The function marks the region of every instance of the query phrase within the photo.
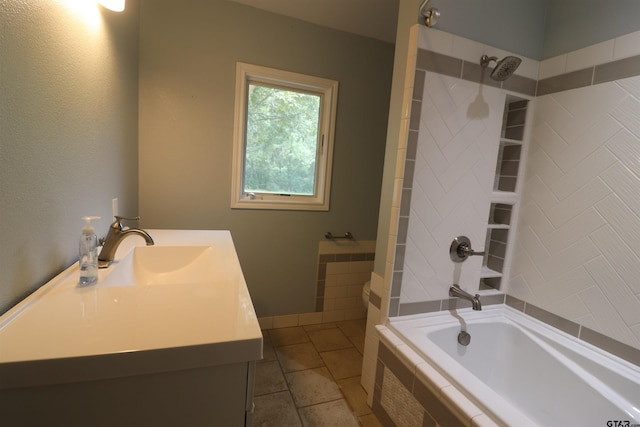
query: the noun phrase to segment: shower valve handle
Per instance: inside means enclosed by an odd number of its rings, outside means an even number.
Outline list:
[[[450,248],[450,257],[453,262],[459,263],[464,261],[470,256],[478,255],[480,256],[484,256],[486,252],[479,252],[473,251],[471,247],[471,243],[468,237],[464,236],[457,236],[452,242]]]
[[[484,256],[486,252],[477,252],[472,250],[467,244],[463,243],[462,243],[458,246],[457,251],[458,255],[462,257],[466,257],[470,256],[479,255]]]

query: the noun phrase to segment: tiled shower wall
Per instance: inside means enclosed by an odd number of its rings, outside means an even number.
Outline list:
[[[515,252],[513,256],[509,294],[636,348],[640,347],[640,78],[636,76],[536,97],[534,121]],[[640,61],[637,57],[636,73],[640,75]]]
[[[640,226],[640,80],[640,46],[640,32],[540,63],[539,96],[531,101],[529,108],[533,110],[527,170],[509,284],[503,288],[514,297],[640,349]],[[485,132],[493,132],[502,117],[492,112],[503,107],[499,89],[473,82],[471,66],[455,79],[440,70],[450,66],[450,55],[467,58],[470,51],[487,48],[471,41],[420,27],[420,47],[446,56],[433,55],[423,84],[420,75],[423,69],[418,58],[402,198],[389,311],[390,316],[440,309],[451,279],[456,279],[469,290],[477,289],[478,256],[470,258],[456,271],[447,257],[450,240],[458,234],[467,234],[480,250],[485,239],[478,220],[486,225],[488,209],[479,196],[486,194],[483,158],[492,156],[490,142],[484,142]],[[486,111],[490,111],[482,120],[474,121],[471,112]],[[470,140],[477,151],[468,154],[462,136]],[[518,89],[524,98],[528,97],[525,83]],[[448,133],[452,129],[460,129],[460,137]],[[465,173],[470,167],[474,171],[470,179]],[[459,213],[464,210],[474,213],[465,217]],[[442,134],[448,146],[439,143]],[[411,203],[404,205],[407,194]],[[476,192],[464,192],[471,187]]]
[[[463,235],[469,237],[475,250],[484,249],[487,232],[487,222],[492,204],[497,167],[504,169],[503,162],[497,162],[500,151],[506,95],[480,68],[479,59],[482,51],[492,53],[491,48],[479,51],[476,62],[464,61],[439,51],[441,39],[431,40],[430,34],[422,31],[419,40],[408,143],[391,299],[389,315],[393,316],[440,309],[441,301],[448,299],[448,287],[455,282],[471,293],[479,289],[483,257],[471,257],[463,263],[455,264],[449,259],[449,246],[455,237]],[[520,77],[521,90],[529,91],[531,79]]]

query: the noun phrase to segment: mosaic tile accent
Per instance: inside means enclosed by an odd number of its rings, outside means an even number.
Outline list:
[[[382,393],[380,401],[381,405],[389,415],[397,426],[421,426],[424,416],[424,409],[413,396],[400,382],[390,369],[385,369],[383,382]]]
[[[422,382],[416,375],[414,366],[412,370],[382,341],[379,346],[373,402],[373,411],[384,425],[392,425],[412,427],[417,426],[431,426],[464,427],[465,425],[443,402],[440,396]]]

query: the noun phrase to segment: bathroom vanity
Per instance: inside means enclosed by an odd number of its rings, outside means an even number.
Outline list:
[[[98,284],[79,287],[77,263],[58,275],[0,318],[0,422],[4,425],[41,425],[170,426],[181,425],[242,426],[251,424],[255,362],[262,358],[262,335],[229,231],[169,230],[148,230],[156,245],[146,247],[143,239],[136,237],[125,239],[117,250],[114,264],[100,271]]]

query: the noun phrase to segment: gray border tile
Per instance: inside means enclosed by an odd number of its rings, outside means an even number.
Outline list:
[[[376,308],[381,309],[382,299],[379,295],[372,291],[370,291],[369,298],[369,302],[375,306]]]
[[[526,303],[524,301],[507,294],[506,297],[505,303],[509,306],[517,310],[524,312],[525,306]]]
[[[441,303],[438,299],[433,301],[428,301],[409,303],[401,303],[399,309],[399,315],[402,316],[415,314],[435,312],[440,311]]]
[[[640,75],[640,55],[631,57],[595,66],[593,82],[595,84],[617,80]]]
[[[580,331],[580,339],[619,357],[640,367],[640,350],[620,342],[600,333],[585,327],[582,327]]]
[[[503,89],[535,97],[538,83],[537,80],[517,75],[514,75],[509,78],[503,82],[502,87]]]
[[[574,89],[591,85],[593,77],[593,68],[589,68],[543,79],[538,81],[538,86],[536,96],[540,96],[567,90]]]
[[[416,63],[416,68],[437,73],[459,78],[461,76],[463,60],[431,51],[422,49],[418,49]]]
[[[563,318],[557,315],[547,311],[526,302],[524,313],[556,328],[576,337],[578,337],[580,329],[580,325],[576,323]]]

